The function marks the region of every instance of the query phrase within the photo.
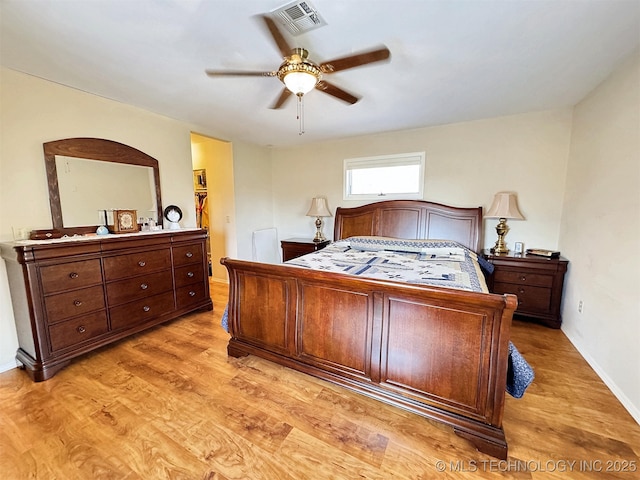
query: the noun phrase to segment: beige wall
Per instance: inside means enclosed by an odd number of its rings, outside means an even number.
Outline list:
[[[315,231],[314,219],[305,216],[313,196],[326,195],[331,211],[340,206],[355,206],[356,202],[342,201],[343,159],[348,158],[421,151],[426,151],[425,200],[460,206],[482,206],[488,208],[496,192],[506,190],[517,191],[521,211],[527,220],[508,222],[511,229],[505,239],[511,248],[516,241],[524,242],[526,247],[556,249],[558,243],[571,124],[571,109],[523,114],[464,123],[368,136],[287,149],[274,149],[272,153],[275,219],[281,238],[300,235],[312,238]],[[484,246],[495,245],[497,220],[485,220]],[[333,234],[333,218],[328,218],[323,231],[329,239]]]
[[[193,169],[205,169],[207,181],[207,205],[209,222],[212,274],[213,279],[227,282],[227,273],[225,267],[220,264],[219,259],[224,256],[236,256],[235,219],[233,168],[233,151],[231,143],[210,138],[192,133],[192,147]]]
[[[252,232],[260,229],[276,227],[274,220],[274,214],[271,155],[269,149],[241,143],[234,143],[234,181],[236,217],[237,247],[237,257],[243,259],[252,259]]]
[[[12,227],[52,228],[42,146],[43,142],[72,137],[94,137],[110,139],[130,145],[158,159],[163,205],[178,204],[183,210],[182,226],[195,226],[195,210],[193,199],[190,135],[189,125],[126,105],[88,94],[7,69],[0,69],[0,206],[0,241],[13,240]],[[17,343],[4,263],[0,260],[0,370],[16,365],[14,359]]]
[[[563,330],[640,424],[640,260],[638,254],[640,250],[640,55],[637,51],[620,69],[575,107],[560,243],[561,251],[571,260],[565,290],[563,311],[564,317]],[[583,300],[583,313],[578,313],[578,302]]]

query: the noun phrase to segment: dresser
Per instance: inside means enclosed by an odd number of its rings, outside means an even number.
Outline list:
[[[321,242],[314,242],[313,240],[305,238],[290,238],[281,241],[281,245],[283,256],[283,262],[285,262],[292,259],[324,248],[331,243],[329,239]]]
[[[531,255],[510,253],[496,255],[485,249],[483,256],[494,265],[494,272],[488,279],[488,286],[491,292],[500,294],[509,293],[517,295],[518,299],[518,304],[515,315],[530,318],[553,328],[560,328],[562,320],[561,315],[561,306],[564,278],[567,268],[568,260],[562,257],[551,259]]]
[[[195,310],[213,308],[209,293],[205,244],[208,232],[200,229],[179,230],[84,238],[17,242],[0,246],[6,264],[19,344],[16,357],[35,381],[48,380],[75,357]]]

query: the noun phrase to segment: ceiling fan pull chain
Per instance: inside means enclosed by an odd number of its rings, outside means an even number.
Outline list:
[[[299,121],[299,135],[303,135],[305,133],[304,128],[304,112],[303,95],[301,94],[297,94],[298,99],[297,108],[297,118]]]

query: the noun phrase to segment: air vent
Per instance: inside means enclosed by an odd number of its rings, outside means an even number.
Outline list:
[[[292,35],[296,36],[327,24],[318,13],[313,5],[307,1],[299,1],[290,3],[271,12],[272,17],[286,28]]]

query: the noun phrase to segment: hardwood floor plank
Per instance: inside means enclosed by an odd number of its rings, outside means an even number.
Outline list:
[[[323,409],[313,408],[315,395],[311,398],[300,398],[300,390],[295,387],[295,380],[281,381],[286,378],[296,378],[302,374],[283,368],[283,376],[278,378],[261,375],[253,376],[251,380],[235,377],[231,383],[235,390],[243,392],[251,398],[260,398],[262,402],[268,403],[271,410],[278,410],[281,415],[286,415],[287,421],[295,427],[312,435],[373,465],[380,465],[384,456],[387,440],[383,435],[362,427],[347,419],[334,415],[332,411]]]
[[[369,463],[361,460],[340,449],[337,450],[317,437],[296,429],[291,432],[278,455],[286,465],[289,470],[298,472],[296,478],[305,480],[328,479],[376,479],[385,480],[390,478],[407,479],[400,471],[392,473],[376,468]]]
[[[141,478],[160,478],[183,479],[201,478],[206,475],[214,473],[207,464],[193,455],[187,446],[176,441],[154,425],[146,422],[141,423],[138,415],[119,402],[113,402],[91,417],[100,426],[103,433],[109,434],[117,441],[111,442],[114,455],[121,456],[127,459],[127,467],[139,474]],[[117,442],[124,438],[125,442]]]
[[[14,370],[0,374],[0,472],[2,480],[49,479],[233,479],[402,479],[584,479],[591,480],[636,478],[640,464],[640,428],[560,331],[516,320],[512,329],[512,339],[537,374],[523,399],[506,398],[503,424],[509,447],[509,458],[506,464],[478,452],[449,427],[381,403],[343,388],[252,356],[228,358],[226,348],[229,337],[219,326],[227,295],[226,285],[211,283],[214,312],[197,312],[79,358],[46,382],[33,383],[23,371]],[[635,461],[635,471],[605,471],[608,461],[611,467]],[[574,470],[561,468],[571,462]]]

